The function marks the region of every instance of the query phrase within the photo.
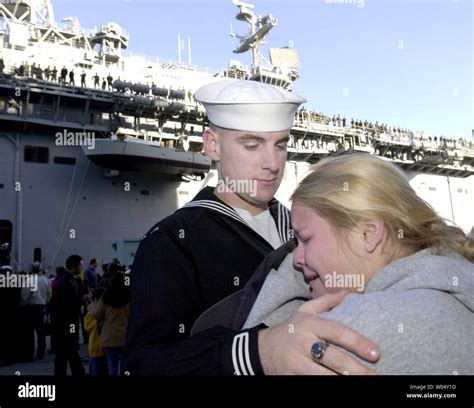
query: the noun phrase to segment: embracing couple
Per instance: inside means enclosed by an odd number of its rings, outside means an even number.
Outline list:
[[[282,89],[252,81],[227,80],[209,84],[199,89],[194,96],[208,111],[209,125],[203,134],[204,151],[216,164],[219,180],[250,181],[257,187],[250,190],[205,188],[189,203],[152,227],[141,242],[132,269],[132,302],[122,371],[132,375],[191,374],[474,374],[471,341],[474,336],[474,243],[458,228],[448,225],[413,190],[400,170],[386,160],[366,154],[352,154],[324,159],[314,166],[292,194],[292,214],[274,198],[283,176],[287,155],[287,144],[295,112],[304,99]]]

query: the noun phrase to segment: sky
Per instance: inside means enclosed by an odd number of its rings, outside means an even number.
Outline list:
[[[307,108],[328,114],[395,125],[415,131],[424,131],[433,136],[470,139],[474,128],[473,79],[474,56],[473,51],[474,0],[254,0],[255,10],[260,15],[272,14],[280,23],[271,31],[261,52],[268,58],[267,46],[278,47],[293,45],[297,48],[301,63],[300,78],[294,83],[294,91],[308,99]],[[107,22],[116,22],[130,34],[129,51],[178,60],[177,38],[179,33],[186,44],[186,49],[182,51],[182,59],[187,62],[187,38],[191,38],[192,64],[217,70],[226,67],[230,59],[239,59],[245,64],[250,64],[250,54],[232,54],[237,42],[230,35],[231,24],[236,34],[247,34],[247,25],[235,19],[237,8],[230,0],[53,0],[56,22],[67,16],[77,16],[83,28],[93,28]]]

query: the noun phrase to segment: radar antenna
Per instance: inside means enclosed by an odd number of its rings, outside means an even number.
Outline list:
[[[233,4],[239,8],[236,19],[247,23],[249,27],[249,32],[246,36],[241,36],[233,33],[231,28],[231,36],[235,37],[239,39],[239,44],[233,52],[236,53],[242,53],[251,50],[252,56],[252,73],[255,74],[257,72],[260,65],[259,47],[264,43],[264,40],[272,28],[278,24],[278,20],[271,15],[262,16],[255,13],[252,9],[254,9],[254,4],[244,3],[237,0],[233,0]]]

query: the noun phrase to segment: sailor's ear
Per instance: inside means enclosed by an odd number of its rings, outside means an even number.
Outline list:
[[[220,156],[219,135],[213,129],[207,128],[204,132],[202,137],[203,139],[203,149],[205,153],[212,161],[217,162],[220,160]]]

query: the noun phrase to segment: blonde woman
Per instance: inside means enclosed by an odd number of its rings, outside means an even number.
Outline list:
[[[306,295],[307,289],[302,284],[301,270],[314,298],[346,290],[351,291],[341,304],[321,316],[347,325],[376,343],[381,348],[381,358],[371,367],[383,374],[474,374],[473,341],[474,333],[474,241],[458,228],[447,224],[429,205],[419,198],[399,169],[381,158],[364,154],[354,154],[324,159],[314,166],[293,194],[291,217],[298,244],[292,253],[294,269],[287,257],[278,270],[268,274],[245,325],[250,326],[263,322],[270,326],[275,326],[287,318],[286,324],[291,324],[294,317],[290,317],[297,306],[290,310],[284,309],[291,301]],[[324,363],[324,357],[335,347],[319,341],[309,351],[315,361]],[[306,302],[297,310],[303,314],[311,310],[312,302]],[[280,307],[274,307],[278,297]]]

